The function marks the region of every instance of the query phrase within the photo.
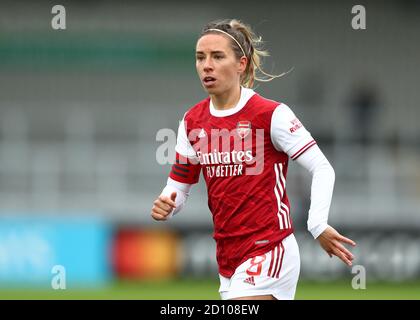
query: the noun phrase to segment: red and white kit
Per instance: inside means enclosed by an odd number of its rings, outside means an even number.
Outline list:
[[[322,166],[328,163],[311,135],[287,105],[263,98],[252,90],[242,87],[240,100],[234,108],[219,111],[214,107],[210,98],[203,100],[186,112],[180,124],[176,148],[177,156],[163,194],[168,195],[173,191],[178,191],[176,213],[184,205],[191,185],[198,182],[202,170],[208,192],[208,206],[213,216],[214,228],[214,236],[217,246],[217,259],[221,281],[221,296],[231,298],[237,290],[234,279],[238,278],[240,288],[244,287],[245,278],[237,276],[247,264],[256,264],[255,257],[265,257],[266,261],[261,264],[260,274],[255,273],[247,278],[252,287],[248,293],[241,291],[244,297],[258,289],[257,283],[273,284],[275,289],[270,292],[282,297],[293,297],[299,273],[299,256],[296,242],[293,235],[293,227],[290,204],[286,189],[287,172],[289,159],[297,160],[313,174],[311,209],[309,213],[308,228],[316,238],[327,226],[327,217],[332,194],[331,178],[328,185],[322,182]],[[291,294],[280,295],[278,275],[282,275],[281,265],[275,265],[276,272],[267,272],[274,260],[280,261],[280,255],[294,259],[296,272],[288,272],[289,276],[297,277],[287,283],[295,283]],[[230,289],[226,291],[226,279],[230,279]],[[290,253],[283,243],[287,237]],[[315,192],[316,183],[319,190]]]

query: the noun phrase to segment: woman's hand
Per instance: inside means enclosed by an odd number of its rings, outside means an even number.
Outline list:
[[[176,192],[173,192],[170,197],[170,198],[166,196],[161,195],[154,201],[151,213],[152,218],[159,221],[166,220],[168,219],[168,216],[176,206],[175,201],[177,194]]]
[[[355,246],[356,244],[354,241],[341,235],[332,227],[328,226],[324,231],[317,239],[322,247],[332,259],[333,254],[334,255],[341,259],[345,263],[350,267],[354,258],[353,254],[349,250],[344,247],[342,243],[346,243]]]

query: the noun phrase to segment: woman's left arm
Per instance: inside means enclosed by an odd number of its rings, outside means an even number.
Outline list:
[[[317,145],[314,145],[297,158],[295,161],[308,170],[312,174],[311,197],[311,203],[308,218],[308,229],[314,238],[318,240],[322,248],[327,252],[329,256],[335,255],[340,258],[343,262],[350,266],[354,257],[349,250],[344,247],[342,243],[346,243],[355,246],[355,242],[339,234],[335,229],[328,225],[328,217],[333,191],[335,179],[335,172],[328,160]]]

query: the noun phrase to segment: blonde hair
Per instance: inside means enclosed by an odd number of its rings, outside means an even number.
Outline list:
[[[211,22],[204,27],[199,37],[212,33],[226,34],[232,39],[230,39],[233,51],[238,59],[245,55],[248,61],[245,71],[241,78],[241,85],[248,88],[252,88],[254,81],[258,81],[267,82],[282,76],[288,72],[283,73],[279,75],[273,75],[265,72],[262,68],[262,57],[268,57],[269,55],[268,51],[262,49],[263,42],[261,37],[256,36],[251,27],[236,19],[229,20],[223,20]],[[263,77],[257,76],[257,71],[263,75]]]

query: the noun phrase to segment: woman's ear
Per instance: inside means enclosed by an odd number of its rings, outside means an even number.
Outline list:
[[[239,67],[238,72],[240,73],[244,73],[246,69],[248,61],[248,60],[249,59],[244,56],[242,56],[239,61]]]

